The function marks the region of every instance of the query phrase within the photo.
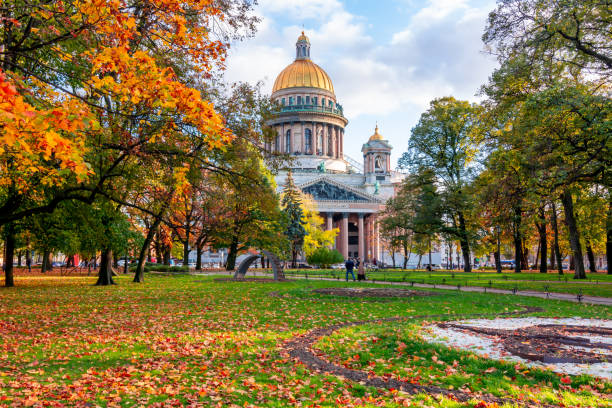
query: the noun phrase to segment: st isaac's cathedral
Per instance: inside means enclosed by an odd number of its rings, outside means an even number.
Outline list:
[[[296,60],[286,67],[275,80],[271,97],[280,107],[268,124],[277,129],[277,137],[268,149],[292,155],[290,170],[297,187],[314,198],[328,229],[339,228],[340,232],[336,239],[336,247],[345,258],[356,257],[369,262],[379,261],[385,258],[376,216],[384,207],[386,200],[394,195],[397,186],[404,176],[391,170],[390,156],[392,147],[378,131],[378,126],[362,147],[363,159],[361,163],[344,155],[345,129],[348,121],[336,96],[331,79],[325,71],[310,59],[310,42],[303,32],[296,42]],[[287,171],[280,171],[275,179],[280,192],[286,184]],[[356,136],[351,136],[350,143],[356,142]]]

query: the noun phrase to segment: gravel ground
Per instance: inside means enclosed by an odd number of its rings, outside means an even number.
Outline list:
[[[608,357],[609,362],[587,364],[567,363],[546,363],[528,360],[509,353],[505,350],[498,337],[459,330],[455,328],[442,328],[432,324],[423,331],[423,337],[429,341],[443,344],[472,352],[495,359],[520,362],[530,366],[546,368],[559,373],[575,375],[582,374],[587,374],[612,380],[612,336],[591,335],[587,333],[580,333],[575,337],[587,338],[593,343],[604,343],[611,346],[607,349],[595,348],[590,350],[599,352]],[[551,318],[529,317],[525,318],[473,319],[451,322],[465,326],[505,330],[518,329],[536,325],[553,325],[584,326],[598,328],[612,328],[612,320],[573,318]]]

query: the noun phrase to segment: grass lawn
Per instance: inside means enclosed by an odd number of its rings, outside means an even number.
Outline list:
[[[380,271],[374,270],[368,270],[366,274],[368,280],[396,282],[412,282],[432,284],[440,284],[468,286],[475,286],[511,290],[515,287],[519,290],[529,290],[546,292],[571,293],[607,297],[612,297],[612,276],[603,273],[587,274],[587,280],[574,280],[572,274],[559,275],[555,273],[542,274],[535,272],[525,272],[518,274],[507,271],[501,274],[493,272],[475,272],[469,273],[454,271],[431,271],[401,270],[397,269]],[[321,269],[311,269],[307,270],[287,270],[284,274],[293,276],[328,277],[336,279],[344,279],[345,274],[344,270]]]
[[[210,276],[146,276],[145,284],[132,284],[129,277],[118,276],[118,286],[94,288],[95,277],[16,277],[17,288],[0,288],[0,404],[19,406],[306,406],[361,406],[494,407],[481,402],[478,393],[521,400],[563,406],[612,406],[612,383],[584,375],[568,379],[551,372],[483,358],[467,352],[426,343],[419,334],[423,319],[346,327],[319,340],[315,347],[327,360],[385,377],[394,377],[421,384],[468,390],[475,395],[469,404],[424,394],[416,395],[371,387],[330,375],[313,372],[284,352],[283,343],[299,333],[337,323],[400,316],[443,314],[440,320],[453,319],[472,313],[500,313],[537,305],[545,310],[535,315],[612,318],[612,308],[533,298],[439,291],[439,296],[385,299],[336,297],[311,293],[312,288],[346,286],[345,282],[297,281],[279,283],[217,282]],[[350,282],[349,286],[374,286]]]

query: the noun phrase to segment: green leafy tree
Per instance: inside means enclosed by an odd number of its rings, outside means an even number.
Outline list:
[[[471,209],[473,199],[468,189],[477,172],[477,161],[480,141],[477,123],[481,109],[476,105],[450,97],[432,100],[429,110],[422,114],[418,123],[412,130],[407,153],[403,154],[399,162],[400,167],[411,169],[413,173],[424,171],[430,172],[430,176],[439,186],[440,206],[445,222],[441,231],[458,240],[461,246],[465,271],[471,271],[470,250],[470,240],[473,234],[467,216]]]

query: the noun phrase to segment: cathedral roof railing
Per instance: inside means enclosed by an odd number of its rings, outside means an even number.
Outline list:
[[[342,109],[333,108],[314,105],[287,105],[281,106],[274,112],[276,113],[285,113],[302,112],[323,113],[327,113],[338,116],[344,118]]]

